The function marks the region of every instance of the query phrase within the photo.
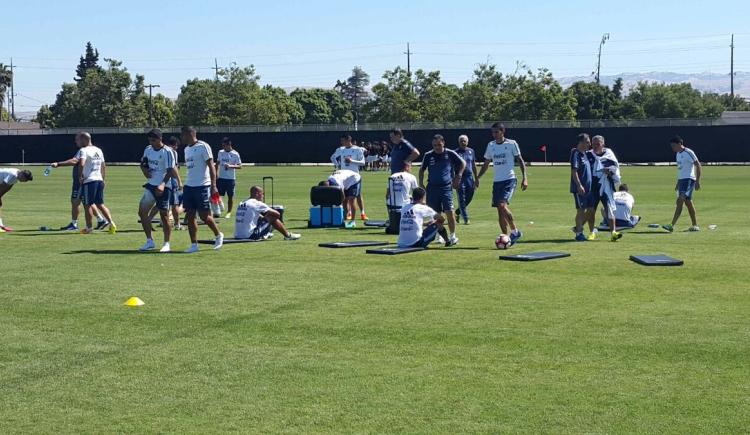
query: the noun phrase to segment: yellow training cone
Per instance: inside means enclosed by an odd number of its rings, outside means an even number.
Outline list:
[[[139,298],[134,296],[134,297],[129,298],[124,304],[126,306],[133,307],[137,307],[145,305],[145,303]]]

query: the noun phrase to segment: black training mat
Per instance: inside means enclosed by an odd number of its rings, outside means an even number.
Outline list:
[[[411,248],[405,248],[391,247],[389,248],[370,249],[366,250],[367,255],[368,254],[394,255],[404,254],[408,253],[422,251],[426,248],[419,248],[415,247]]]
[[[384,246],[389,244],[388,242],[378,241],[352,241],[348,242],[337,242],[321,243],[317,246],[328,248],[348,248],[357,247],[380,246]]]
[[[559,252],[533,252],[532,253],[518,254],[501,256],[498,258],[502,260],[513,261],[538,261],[569,257],[570,255],[569,253]]]
[[[387,226],[387,222],[385,221],[373,220],[369,220],[364,223],[365,226],[370,227],[383,227],[383,228]]]
[[[684,264],[684,261],[677,259],[664,255],[631,255],[630,260],[642,265],[649,266],[680,266]]]
[[[224,244],[245,243],[249,243],[263,241],[263,240],[242,239],[226,238],[225,238],[223,242]],[[198,240],[199,245],[200,244],[208,244],[213,245],[216,241],[212,239],[210,240]]]

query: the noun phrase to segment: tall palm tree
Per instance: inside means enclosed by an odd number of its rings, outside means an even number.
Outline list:
[[[12,81],[12,73],[9,67],[0,62],[0,109],[3,107],[5,103],[6,93]],[[1,114],[2,110],[0,110]]]

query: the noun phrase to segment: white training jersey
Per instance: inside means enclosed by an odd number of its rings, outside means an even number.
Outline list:
[[[634,205],[634,198],[629,192],[623,191],[619,191],[614,193],[614,199],[616,207],[615,218],[619,220],[630,221],[633,207]]]
[[[515,158],[520,156],[520,150],[516,141],[511,139],[506,139],[499,145],[495,140],[488,143],[484,156],[485,160],[492,160],[494,167],[494,182],[498,182],[516,178],[514,170],[515,162]]]
[[[208,164],[208,160],[213,158],[212,150],[208,144],[200,140],[191,146],[187,146],[184,151],[187,170],[187,176],[183,185],[194,187],[207,186],[211,186],[211,181]]]
[[[268,205],[253,198],[250,198],[240,203],[235,212],[235,225],[234,238],[243,239],[248,239],[256,228],[259,220],[270,208]]]
[[[678,169],[678,179],[696,179],[695,163],[699,161],[695,153],[690,148],[684,148],[684,150],[676,153],[676,161]]]
[[[365,149],[358,146],[354,146],[350,147],[339,147],[330,158],[336,168],[353,171],[358,173],[360,171],[360,167],[366,165],[365,156]],[[345,162],[347,157],[351,159],[349,163]]]
[[[344,169],[340,170],[336,170],[333,174],[329,176],[328,181],[335,184],[343,190],[348,189],[361,181],[361,176],[359,173],[349,170]]]
[[[395,207],[403,207],[411,202],[411,192],[418,187],[417,178],[409,172],[399,172],[389,176],[389,194],[387,200],[387,205]]]
[[[173,152],[169,147],[163,146],[158,150],[154,149],[150,144],[144,149],[143,159],[147,160],[149,172],[151,173],[147,183],[153,186],[157,186],[163,182],[166,175],[169,170],[175,167]]]
[[[105,162],[103,153],[101,149],[93,145],[88,145],[80,149],[80,156],[79,160],[83,160],[83,184],[94,181],[103,181],[103,175],[101,170],[104,163]]]
[[[424,223],[432,221],[437,213],[431,208],[423,204],[408,204],[403,207],[401,212],[400,229],[398,244],[399,247],[410,247],[422,238]]]
[[[18,180],[18,176],[19,170],[12,168],[0,168],[0,183],[3,183],[7,185],[11,185],[15,184]]]
[[[236,180],[236,169],[226,169],[225,166],[226,164],[237,165],[242,165],[240,154],[236,150],[226,151],[222,149],[218,153],[217,157],[217,161],[219,165],[219,169],[217,177],[223,179]]]

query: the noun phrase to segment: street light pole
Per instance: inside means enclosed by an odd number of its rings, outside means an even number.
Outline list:
[[[149,84],[149,85],[144,86],[149,88],[149,123],[152,128],[154,124],[153,121],[153,108],[152,93],[152,89],[154,88],[158,88],[161,86],[159,85]]]
[[[602,37],[599,47],[598,53],[597,68],[596,76],[595,80],[598,85],[600,82],[600,76],[601,58],[602,48],[605,43],[609,38],[610,37],[609,33],[605,33]]]

